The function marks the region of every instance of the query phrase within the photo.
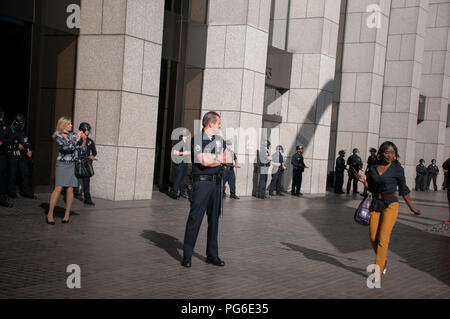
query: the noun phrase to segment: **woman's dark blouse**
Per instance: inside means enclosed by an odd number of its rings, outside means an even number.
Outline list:
[[[378,193],[395,193],[398,186],[398,191],[400,196],[404,196],[410,193],[410,190],[406,184],[406,180],[404,170],[400,163],[394,161],[389,168],[380,176],[377,169],[378,165],[372,165],[369,170],[367,176],[367,181],[369,185],[369,191],[375,194]],[[393,202],[398,202],[398,198],[395,196],[390,196],[381,200],[374,198],[372,205],[375,210],[383,209]]]

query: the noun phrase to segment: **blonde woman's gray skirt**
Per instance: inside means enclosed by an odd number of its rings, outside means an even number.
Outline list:
[[[55,181],[55,185],[57,186],[70,187],[78,187],[78,180],[75,175],[75,164],[72,162],[68,162],[70,163],[58,161],[56,162]]]

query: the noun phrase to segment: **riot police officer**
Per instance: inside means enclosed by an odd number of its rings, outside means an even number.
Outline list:
[[[436,191],[438,190],[436,181],[439,170],[438,166],[436,164],[436,160],[434,159],[432,159],[431,163],[427,168],[427,190],[430,189],[430,184],[432,179],[433,181],[434,190]]]
[[[371,166],[375,165],[377,163],[377,159],[376,154],[377,150],[374,148],[370,148],[369,153],[370,151],[370,155],[367,160],[367,166],[365,172],[366,177]],[[365,188],[363,193],[360,195],[364,196],[367,195],[368,191],[369,190]]]
[[[282,175],[286,168],[284,161],[283,155],[282,154],[284,150],[281,144],[276,147],[276,152],[272,156],[272,177],[269,190],[269,196],[273,196],[275,190],[278,196],[285,196],[282,192]]]
[[[425,178],[427,174],[427,170],[424,164],[425,163],[424,159],[420,159],[419,162],[419,163],[416,167],[415,191],[424,191],[425,189]]]
[[[91,125],[86,122],[82,122],[79,126],[79,131],[82,131],[86,136],[86,150],[84,153],[83,149],[80,153],[80,156],[87,157],[92,161],[94,161],[96,156],[97,156],[97,152],[94,141],[88,136],[91,130]],[[91,205],[96,205],[92,201],[90,193],[90,177],[80,179],[82,180],[82,185],[84,204]]]
[[[291,163],[293,166],[293,178],[292,183],[291,194],[294,196],[299,196],[304,195],[301,193],[302,175],[303,173],[305,168],[309,168],[305,165],[303,157],[303,145],[297,145],[296,148],[297,153],[293,155],[291,159]]]
[[[347,160],[347,165],[349,165],[348,174],[347,190],[347,194],[349,194],[351,188],[351,184],[353,180],[353,193],[358,193],[358,179],[356,178],[356,174],[359,174],[359,169],[360,171],[363,167],[363,163],[361,157],[357,154],[359,154],[359,150],[356,148],[353,149],[353,153]]]
[[[5,116],[4,110],[0,107],[0,206],[7,207],[12,207],[12,204],[8,202],[6,182],[7,176],[6,172],[7,168],[7,146],[10,141],[10,129],[3,120]]]
[[[175,175],[174,179],[173,188],[171,192],[169,192],[169,196],[174,199],[178,199],[180,197],[187,198],[185,192],[187,169],[187,165],[190,161],[189,160],[190,153],[188,144],[187,140],[190,133],[184,128],[181,132],[181,138],[179,142],[174,146],[172,153],[174,157],[172,158],[175,163]]]
[[[259,179],[258,192],[257,197],[261,199],[265,199],[267,198],[266,194],[267,176],[268,178],[269,168],[271,165],[272,158],[270,154],[270,148],[271,144],[269,140],[263,142],[259,152],[258,160],[258,164],[260,171]]]
[[[216,266],[223,266],[226,264],[218,257],[218,219],[222,211],[223,177],[223,172],[222,163],[232,162],[231,155],[226,149],[226,144],[218,134],[221,127],[221,119],[218,113],[210,111],[205,114],[202,121],[203,128],[201,132],[193,137],[191,141],[192,178],[194,183],[191,206],[185,232],[183,250],[183,258],[181,265],[185,267],[191,267],[191,259],[199,231],[205,211],[208,217],[208,222],[206,258],[206,263],[212,264]]]
[[[344,181],[344,172],[346,169],[346,165],[344,157],[345,157],[345,152],[344,150],[340,150],[338,154],[339,154],[338,158],[336,159],[335,174],[335,188],[334,192],[338,194],[342,194],[344,193],[342,189]]]
[[[231,154],[231,159],[232,157],[233,162],[224,164],[224,189],[223,196],[225,199],[225,187],[227,182],[228,182],[230,189],[230,198],[232,198],[238,200],[239,198],[236,194],[236,178],[234,170],[234,167],[238,168],[238,163],[236,154],[231,150],[232,142],[230,139],[226,141],[227,149]]]
[[[18,171],[21,175],[21,196],[28,198],[36,199],[33,193],[31,186],[29,163],[32,156],[32,151],[30,142],[24,131],[25,123],[25,118],[23,114],[17,113],[11,125],[11,141],[8,146],[9,166],[9,178],[8,195],[12,198],[16,198],[16,186]]]

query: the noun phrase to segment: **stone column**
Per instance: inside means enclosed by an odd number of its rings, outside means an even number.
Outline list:
[[[424,158],[427,166],[430,164],[432,158],[437,160],[437,165],[441,167],[443,162],[448,158],[448,153],[445,153],[445,141],[447,117],[447,112],[449,101],[450,52],[450,34],[449,30],[450,12],[450,0],[444,3],[430,0],[425,39],[425,46],[423,58],[421,95],[426,96],[426,109],[425,120],[417,125],[416,145],[416,152],[415,161],[418,162],[420,158]],[[441,173],[438,177],[438,185],[442,184],[442,168],[440,168]]]
[[[210,0],[209,5],[208,32],[206,64],[204,75],[202,106],[202,115],[209,110],[220,112],[222,119],[222,127],[224,132],[229,128],[261,128],[262,120],[268,35],[271,0]],[[252,187],[253,165],[248,163],[253,161],[253,155],[245,151],[243,145],[239,148],[240,139],[236,138],[232,149],[236,151],[241,168],[237,169],[237,195],[251,195]],[[245,143],[243,138],[241,143]]]
[[[415,152],[418,104],[421,76],[426,20],[428,12],[428,0],[408,1],[393,0],[391,6],[390,20],[386,60],[380,132],[380,142],[391,140],[398,146],[400,153],[400,161],[405,169],[407,183],[410,187],[414,187],[415,169],[416,164],[415,157]]]
[[[290,2],[290,13],[287,50],[293,53],[291,84],[286,120],[280,126],[281,139],[289,156],[286,160],[290,162],[290,158],[295,152],[295,145],[304,144],[304,156],[306,165],[310,167],[303,172],[302,193],[322,193],[326,192],[327,166],[332,108],[333,83],[334,79],[341,0],[299,0]]]
[[[78,128],[79,122],[88,121],[93,127],[92,136],[96,142],[98,154],[98,161],[94,163],[95,174],[92,180],[91,192],[93,196],[112,200],[150,199],[152,195],[157,113],[158,103],[164,8],[164,0],[81,0],[81,24],[78,48],[74,128]]]
[[[378,148],[384,71],[391,0],[368,1],[354,0],[348,0],[345,30],[343,45],[343,57],[341,73],[341,85],[337,123],[336,149],[333,155],[335,160],[340,149],[346,150],[346,160],[352,153],[353,148],[358,148],[365,167],[367,158],[369,154],[369,148],[373,147]],[[348,175],[345,173],[344,189],[347,182]]]

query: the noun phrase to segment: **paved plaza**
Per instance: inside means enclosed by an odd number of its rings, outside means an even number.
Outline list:
[[[284,299],[313,298],[450,298],[450,229],[442,225],[448,214],[446,191],[418,193],[412,192],[412,200],[423,213],[421,217],[412,216],[401,199],[399,218],[392,234],[388,255],[388,274],[382,278],[381,288],[368,289],[366,267],[373,262],[375,257],[369,242],[368,229],[353,222],[354,211],[361,199],[360,195],[305,195],[301,198],[287,196],[261,200],[251,197],[244,197],[237,201],[227,198],[225,202],[224,215],[219,224],[219,253],[227,266],[219,268],[205,263],[206,231],[206,217],[200,231],[191,269],[180,266],[185,225],[189,209],[188,200],[173,200],[161,193],[154,191],[153,200],[116,202],[95,199],[96,207],[86,207],[75,199],[69,224],[61,224],[64,204],[60,198],[55,216],[56,226],[47,225],[44,218],[50,194],[40,194],[37,200],[15,200],[13,209],[0,208],[0,298],[249,298],[253,299],[266,298]],[[72,264],[79,265],[81,270],[81,288],[68,289],[66,282],[70,274],[65,269]]]

